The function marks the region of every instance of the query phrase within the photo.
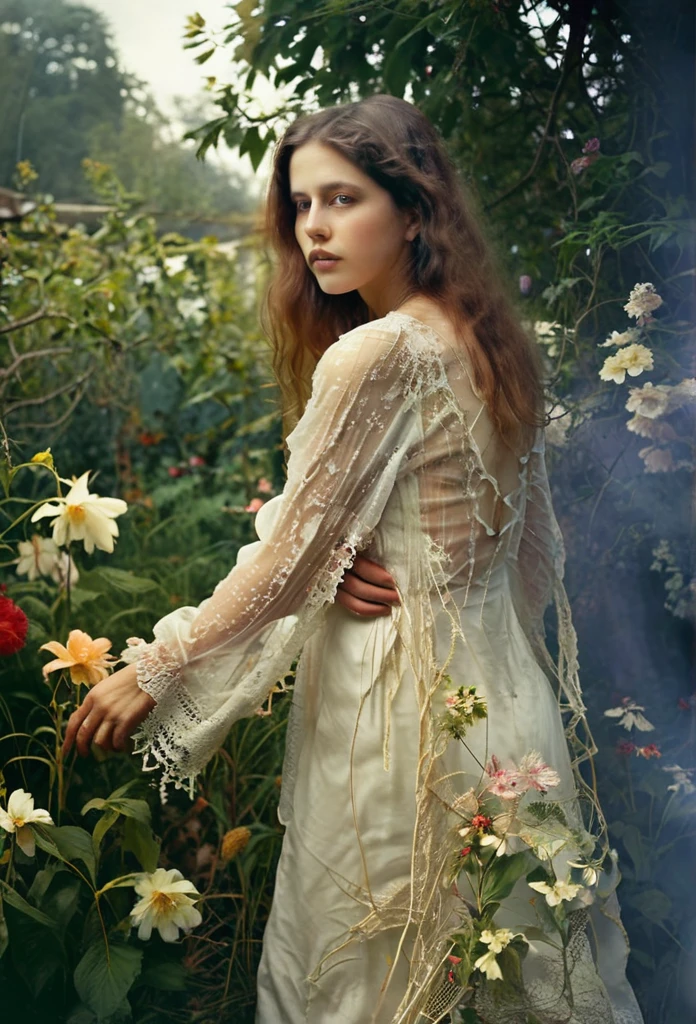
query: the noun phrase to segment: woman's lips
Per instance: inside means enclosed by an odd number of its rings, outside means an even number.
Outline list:
[[[312,264],[313,268],[326,271],[331,269],[336,266],[339,261],[339,258],[316,258]]]

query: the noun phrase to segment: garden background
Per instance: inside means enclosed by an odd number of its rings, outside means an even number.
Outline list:
[[[468,2],[243,0],[226,6],[226,31],[212,32],[193,6],[181,42],[201,67],[202,93],[180,107],[188,138],[173,135],[147,88],[123,67],[102,14],[68,0],[0,0],[0,510],[0,808],[18,788],[30,793],[55,824],[36,822],[24,834],[0,827],[0,1006],[40,1022],[253,1021],[254,975],[283,831],[276,818],[287,697],[276,700],[272,716],[240,721],[199,782],[193,802],[179,792],[163,807],[135,757],[101,753],[84,761],[60,757],[59,733],[82,690],[77,672],[43,672],[46,643],[66,644],[71,629],[110,640],[113,655],[173,607],[203,600],[253,533],[253,511],[284,485],[278,404],[257,312],[269,263],[256,224],[268,148],[296,113],[382,91],[412,99],[435,122],[487,218],[523,317],[543,348],[549,400],[549,470],[568,550],[567,583],[578,629],[583,687],[597,750],[593,769],[624,879],[619,892],[632,949],[629,972],[648,1024],[684,1024],[696,1020],[695,903],[696,699],[692,674],[696,587],[691,548],[696,356],[693,346],[693,21],[687,1]],[[30,521],[34,511],[88,471],[90,492],[127,502],[114,551],[56,548],[47,520]],[[132,874],[175,867],[199,890],[202,921],[183,941],[141,940],[131,930]],[[202,159],[223,142],[238,159],[238,171]],[[230,78],[206,76],[206,62],[227,56]],[[279,89],[264,107],[252,91],[265,78]]]

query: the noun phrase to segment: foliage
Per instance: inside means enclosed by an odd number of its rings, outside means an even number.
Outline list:
[[[109,37],[109,27],[103,15],[84,4],[73,4],[63,0],[0,0],[0,183],[9,187],[16,162],[28,159],[40,172],[42,189],[62,201],[95,201],[94,181],[83,176],[81,162],[87,158],[111,164],[128,191],[137,192],[152,210],[204,218],[246,210],[248,202],[243,182],[235,175],[215,165],[196,161],[192,148],[173,136],[166,119],[157,109],[144,83],[123,69]]]

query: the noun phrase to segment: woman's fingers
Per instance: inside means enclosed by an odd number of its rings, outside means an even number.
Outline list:
[[[336,602],[340,604],[354,614],[364,617],[386,617],[391,615],[391,607],[382,603],[375,603],[363,601],[346,591],[342,591],[339,589],[336,595]]]
[[[398,592],[393,588],[378,586],[366,581],[357,574],[351,572],[345,574],[343,582],[343,590],[364,602],[383,605],[399,603]]]
[[[395,591],[396,584],[394,579],[389,572],[380,565],[365,556],[358,554],[354,560],[351,571],[368,583]]]
[[[93,737],[92,742],[105,751],[113,750],[112,739],[113,723],[105,719],[100,724],[96,730]]]
[[[79,729],[91,710],[91,702],[89,693],[82,705],[73,712],[68,722],[62,750],[64,756],[68,754],[74,742]]]
[[[93,737],[100,724],[101,720],[97,712],[92,710],[83,721],[76,732],[75,741],[75,745],[78,752],[82,757],[86,757],[89,753]]]

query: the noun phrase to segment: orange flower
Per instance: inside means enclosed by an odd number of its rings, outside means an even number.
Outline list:
[[[41,646],[40,651],[45,649],[58,656],[56,660],[50,662],[43,666],[44,679],[52,672],[60,669],[69,668],[72,681],[75,685],[85,684],[91,687],[109,674],[109,667],[118,659],[106,653],[112,646],[111,641],[104,637],[93,639],[86,633],[80,630],[71,630],[66,647],[56,641],[52,641]]]

